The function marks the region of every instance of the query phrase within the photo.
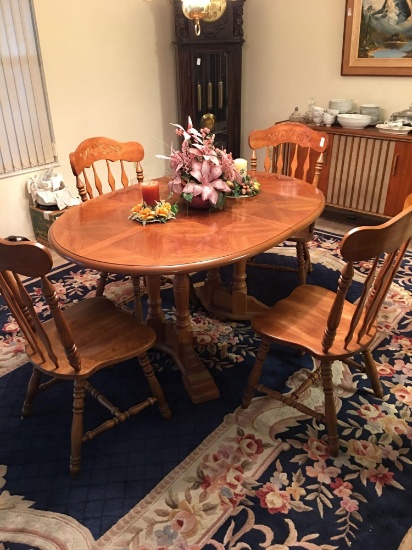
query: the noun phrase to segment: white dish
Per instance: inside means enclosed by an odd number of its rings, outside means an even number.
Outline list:
[[[339,122],[342,128],[349,129],[364,129],[367,125],[368,124],[356,123],[343,123],[343,124]]]
[[[368,120],[372,117],[369,115],[365,114],[361,114],[353,112],[354,113],[340,113],[338,116],[343,119],[347,119],[356,120],[354,119],[363,120]]]
[[[347,128],[361,129],[367,126],[371,122],[371,118],[369,115],[355,114],[339,114],[337,117],[338,122],[342,127]]]
[[[399,128],[391,128],[384,124],[377,124],[376,127],[380,132],[385,133],[393,134],[404,135],[411,131],[412,127],[408,126],[403,126]]]

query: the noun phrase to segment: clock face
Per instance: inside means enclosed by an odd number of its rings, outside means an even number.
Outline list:
[[[208,14],[204,17],[204,20],[208,22],[213,22],[219,19],[223,14],[226,9],[226,0],[211,0],[210,5],[208,10]]]

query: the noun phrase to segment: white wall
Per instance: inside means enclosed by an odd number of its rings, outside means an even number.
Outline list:
[[[136,140],[141,142],[145,149],[144,172],[150,179],[165,171],[166,163],[154,156],[168,152],[163,143],[171,144],[175,132],[169,122],[176,122],[177,114],[175,91],[175,75],[172,6],[168,0],[156,0],[149,2],[138,0],[35,0],[34,2],[50,105],[60,165],[57,169],[62,175],[67,186],[75,191],[75,182],[69,165],[69,155],[84,138],[95,136],[107,136],[121,141]],[[26,174],[19,177],[0,179],[0,235],[19,234],[33,236],[24,182],[30,177]]]
[[[166,170],[166,164],[154,156],[167,152],[174,135],[170,122],[177,122],[174,51],[173,44],[173,8],[169,0],[69,0],[34,0],[52,116],[60,162],[59,170],[63,175],[66,185],[74,189],[74,181],[67,156],[86,137],[102,135],[121,140],[138,140],[145,146],[144,172],[151,179]],[[249,158],[247,136],[252,129],[267,127],[276,121],[287,118],[297,105],[304,112],[311,96],[324,107],[332,97],[345,97],[353,99],[357,105],[364,103],[380,103],[384,116],[408,107],[412,100],[411,77],[357,77],[340,75],[345,0],[246,0],[244,10],[243,85],[242,94],[242,156]],[[27,198],[24,187],[26,176],[0,179],[0,235],[19,234],[32,235]]]

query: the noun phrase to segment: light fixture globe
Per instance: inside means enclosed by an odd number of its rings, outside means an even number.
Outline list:
[[[207,15],[209,8],[210,0],[182,0],[182,6],[183,12],[186,17],[190,19],[203,19]]]
[[[200,20],[205,20],[210,22],[215,21],[221,17],[226,8],[226,0],[182,0],[182,9],[184,14],[187,18],[195,21],[195,32],[198,37],[201,31],[200,26]]]
[[[208,12],[210,0],[182,0],[182,9],[184,14],[187,18],[195,21],[195,32],[197,36],[200,35],[200,19],[204,19]]]

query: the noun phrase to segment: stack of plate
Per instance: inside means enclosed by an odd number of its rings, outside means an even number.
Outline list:
[[[380,114],[380,106],[376,104],[362,104],[361,106],[360,104],[359,112],[362,114],[369,115],[371,116],[371,120],[370,125],[375,125],[379,122]]]
[[[333,99],[329,101],[329,109],[335,109],[339,110],[339,113],[347,113],[351,111],[353,107],[353,100],[349,99]]]

